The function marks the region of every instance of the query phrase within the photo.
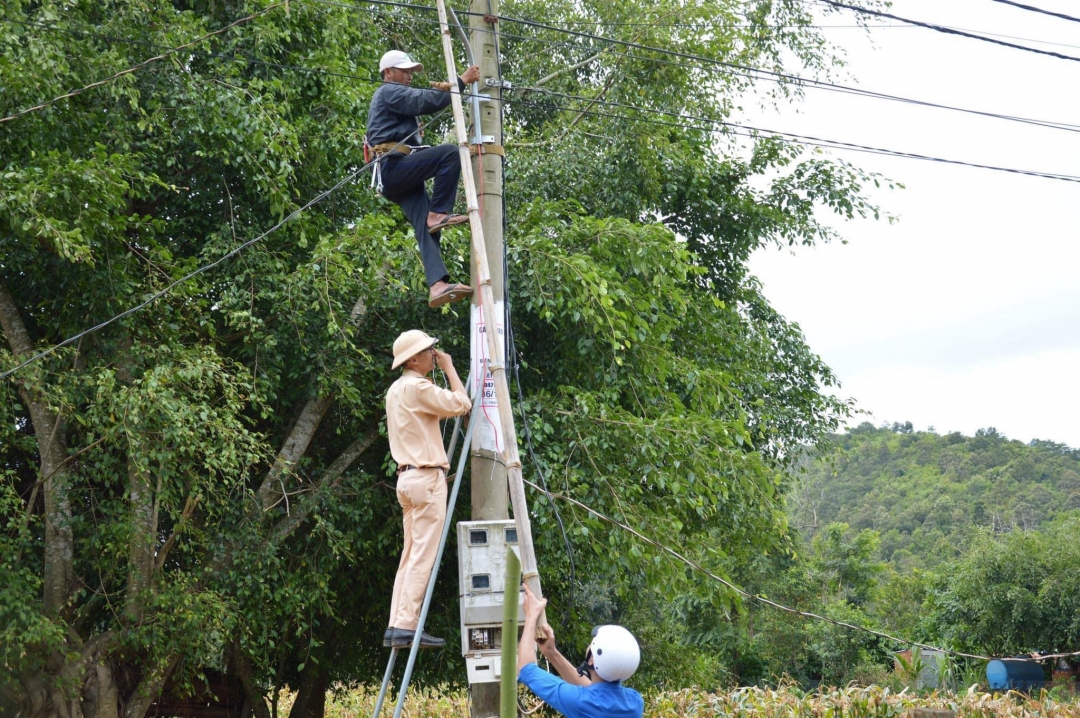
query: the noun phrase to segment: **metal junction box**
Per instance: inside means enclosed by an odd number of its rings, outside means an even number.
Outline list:
[[[501,679],[501,658],[504,587],[506,572],[505,557],[508,546],[520,557],[515,521],[460,521],[457,526],[459,568],[460,606],[463,655],[466,661],[469,684],[495,682]],[[518,604],[519,626],[524,622],[524,615],[521,608],[522,594],[520,586],[514,596]]]

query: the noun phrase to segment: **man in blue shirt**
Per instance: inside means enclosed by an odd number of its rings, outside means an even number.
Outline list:
[[[596,628],[585,660],[577,670],[556,648],[554,633],[548,625],[541,628],[540,650],[562,678],[557,677],[539,668],[535,660],[537,645],[537,625],[548,600],[536,598],[526,584],[524,606],[525,622],[518,652],[518,677],[520,682],[528,686],[535,695],[568,718],[643,718],[644,702],[640,693],[621,684],[636,671],[640,660],[640,648],[631,633],[621,626],[605,625]]]
[[[414,229],[429,288],[429,306],[436,307],[468,297],[473,291],[468,285],[449,282],[449,275],[441,256],[439,240],[442,228],[469,221],[466,216],[452,213],[461,171],[458,147],[448,144],[427,148],[414,148],[421,144],[419,116],[440,111],[451,103],[450,87],[435,89],[411,87],[413,73],[423,71],[423,65],[413,61],[406,53],[395,50],[384,54],[380,61],[380,73],[384,82],[373,94],[367,121],[367,140],[378,158],[376,172],[380,173],[383,195],[400,206]],[[471,65],[458,80],[458,90],[462,91],[471,83],[479,80],[479,68]],[[430,198],[424,184],[433,177],[434,187]]]

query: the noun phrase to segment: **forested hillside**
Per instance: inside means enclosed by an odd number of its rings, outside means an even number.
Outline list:
[[[727,560],[723,565],[738,584],[787,607],[887,633],[896,641],[783,612],[754,601],[744,601],[730,617],[718,618],[698,604],[683,604],[681,615],[687,625],[687,641],[715,648],[729,680],[742,683],[773,682],[785,674],[805,683],[894,682],[892,653],[915,641],[982,655],[1010,655],[1027,651],[1080,651],[1080,492],[1080,451],[1044,440],[1025,444],[986,428],[972,437],[913,431],[910,423],[878,428],[866,423],[846,434],[833,436],[834,447],[807,459],[795,472],[787,492],[790,551],[745,562]],[[981,678],[983,662],[969,661],[950,665],[951,686],[964,688]]]
[[[972,527],[985,527],[996,533],[1044,528],[1063,512],[1080,508],[1080,451],[1051,441],[1022,442],[1008,439],[992,428],[980,430],[972,438],[955,433],[914,432],[910,423],[877,428],[866,422],[850,432],[836,437],[838,451],[812,464],[790,494],[792,522],[810,536],[833,521],[843,521],[855,530],[872,529],[880,533],[879,556],[899,569],[928,568],[964,552],[964,538]]]

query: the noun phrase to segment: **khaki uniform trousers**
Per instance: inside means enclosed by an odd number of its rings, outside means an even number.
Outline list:
[[[447,486],[445,472],[440,468],[417,468],[401,473],[397,481],[397,496],[403,512],[404,545],[395,581],[390,614],[390,627],[411,630],[416,630],[427,586],[435,561],[442,530],[446,519]]]

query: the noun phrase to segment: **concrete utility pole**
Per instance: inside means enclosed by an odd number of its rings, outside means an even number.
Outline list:
[[[472,117],[472,122],[480,122],[481,148],[472,147],[473,176],[479,203],[488,264],[490,271],[496,317],[482,316],[481,295],[476,262],[472,263],[471,285],[476,288],[471,307],[471,344],[473,377],[484,376],[485,382],[479,399],[484,403],[478,415],[471,448],[471,520],[505,520],[509,518],[507,496],[507,473],[501,453],[505,446],[502,434],[494,384],[486,370],[488,346],[484,332],[494,326],[499,333],[499,343],[505,345],[504,310],[505,286],[503,268],[503,199],[501,87],[497,84],[500,77],[496,37],[498,22],[486,22],[499,13],[498,0],[471,0],[469,21],[470,37],[475,62],[480,65],[480,89],[492,99],[480,103],[480,118]],[[486,718],[500,715],[500,683],[495,682],[470,684],[470,706],[472,718]]]
[[[498,25],[484,20],[498,14],[498,0],[471,0],[469,23],[474,59],[480,66],[480,89],[492,99],[480,103],[480,118],[471,118],[474,123],[479,119],[483,143],[480,148],[473,147],[473,173],[480,209],[495,306],[498,317],[483,317],[476,263],[472,264],[471,284],[479,290],[474,293],[471,309],[471,344],[473,377],[486,377],[481,397],[483,404],[479,423],[475,430],[471,450],[471,520],[504,520],[508,519],[506,469],[500,456],[504,446],[493,383],[485,371],[485,359],[489,359],[484,333],[491,326],[497,327],[499,342],[505,345],[503,251],[503,198],[501,90],[498,84],[488,87],[489,81],[499,83],[499,70],[496,50]]]

